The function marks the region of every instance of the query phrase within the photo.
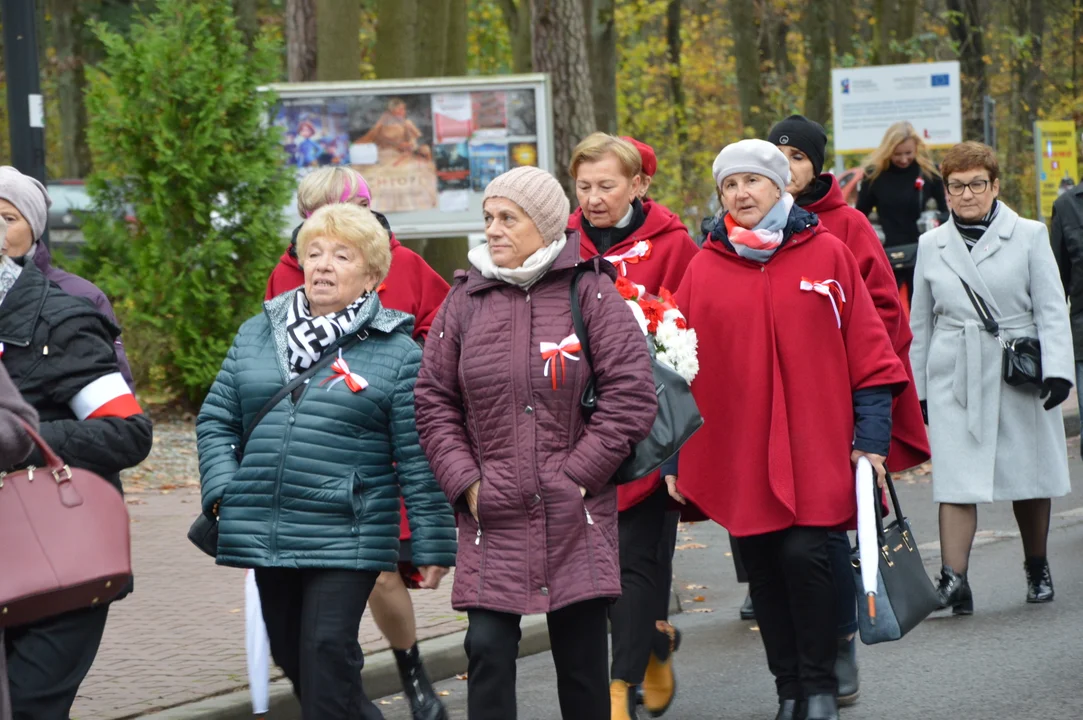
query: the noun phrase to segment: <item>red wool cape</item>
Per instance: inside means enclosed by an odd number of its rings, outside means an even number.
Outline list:
[[[382,305],[387,308],[411,314],[415,317],[414,339],[420,341],[424,340],[449,290],[449,284],[427,264],[421,256],[402,245],[392,234],[390,238],[392,261],[388,276],[378,294]],[[265,301],[304,284],[303,272],[297,261],[286,249],[268,280]],[[408,540],[411,536],[404,504],[400,500],[400,540]]]
[[[649,240],[652,245],[650,258],[634,263],[615,263],[619,272],[623,272],[629,280],[644,287],[647,293],[657,295],[660,287],[675,291],[683,278],[685,271],[698,249],[679,217],[667,208],[650,200],[644,200],[643,204],[646,217],[643,226],[622,242],[615,245],[606,252],[606,258],[615,258],[628,251],[640,240]],[[660,474],[656,472],[648,476],[618,487],[618,511],[628,510],[651,495],[661,482]],[[590,259],[597,255],[598,251],[583,230],[583,213],[580,207],[570,216],[568,228],[580,232],[582,259]]]
[[[887,464],[889,471],[899,472],[926,462],[931,457],[926,429],[921,413],[909,357],[912,334],[909,324],[904,315],[893,270],[879,239],[865,215],[846,204],[836,178],[832,175],[820,176],[830,178],[831,188],[827,196],[804,208],[819,217],[822,227],[843,241],[857,259],[860,274],[871,295],[878,314],[884,323],[896,354],[904,366],[910,382],[906,389],[894,401],[892,415],[892,442]]]
[[[681,450],[678,489],[701,512],[739,537],[766,533],[794,526],[839,527],[852,523],[857,513],[851,456],[853,435],[853,390],[889,385],[896,395],[908,383],[906,372],[894,351],[852,254],[838,238],[816,226],[792,236],[766,264],[744,259],[712,237],[690,265],[674,299],[698,334],[700,371],[691,387],[706,424]],[[813,282],[838,281],[846,300],[840,306],[841,329],[829,296],[800,288],[805,278]]]

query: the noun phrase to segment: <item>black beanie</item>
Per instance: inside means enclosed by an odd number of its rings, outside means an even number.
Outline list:
[[[796,148],[805,154],[811,162],[817,177],[822,172],[824,163],[827,139],[826,132],[820,124],[801,115],[792,115],[774,125],[769,134],[768,141],[777,146],[790,146]]]

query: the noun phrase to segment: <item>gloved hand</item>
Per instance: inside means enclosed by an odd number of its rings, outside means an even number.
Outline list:
[[[1046,411],[1050,410],[1064,402],[1068,397],[1073,384],[1069,381],[1061,378],[1047,378],[1042,385],[1040,398],[1046,400],[1044,407]]]
[[[919,402],[922,416],[923,416],[924,425],[928,426],[929,422],[928,415],[928,404],[926,400],[920,400]]]

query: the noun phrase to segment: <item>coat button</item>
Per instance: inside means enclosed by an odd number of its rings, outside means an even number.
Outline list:
[[[765,272],[765,267],[761,265],[761,273]]]
[[[541,500],[540,495],[536,494],[531,498],[531,503],[534,505],[538,504]]]
[[[291,416],[288,421],[288,423],[292,425],[293,424],[295,423],[295,417],[293,417]]]
[[[546,587],[542,587],[540,590],[541,595],[546,596],[548,596],[550,590]]]
[[[524,412],[529,415],[529,414],[533,414],[534,410],[534,408],[533,407],[529,405],[525,407]]]

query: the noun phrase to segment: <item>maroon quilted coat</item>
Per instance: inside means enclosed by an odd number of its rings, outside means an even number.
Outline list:
[[[569,297],[573,268],[579,261],[578,233],[569,233],[567,245],[546,275],[527,292],[503,281],[487,279],[475,268],[455,284],[430,330],[415,391],[417,424],[422,444],[437,479],[459,514],[460,539],[452,601],[455,609],[482,608],[517,614],[545,613],[586,599],[620,596],[617,532],[617,492],[609,480],[632,446],[647,435],[653,423],[656,405],[651,364],[643,333],[613,285],[614,270],[599,259],[597,269],[582,276],[579,295],[595,366],[598,402],[589,424],[584,421],[578,404],[590,372],[581,352],[568,352],[579,360],[552,358],[547,374],[541,343],[560,343],[574,333]],[[468,511],[463,492],[479,478],[478,524]]]

